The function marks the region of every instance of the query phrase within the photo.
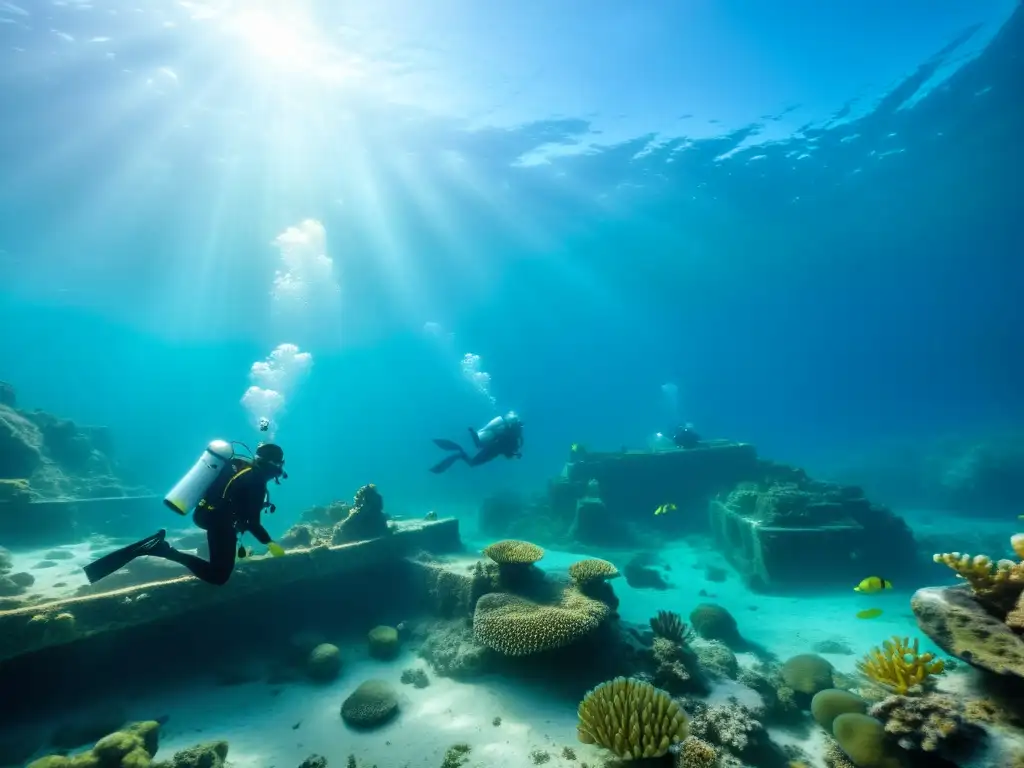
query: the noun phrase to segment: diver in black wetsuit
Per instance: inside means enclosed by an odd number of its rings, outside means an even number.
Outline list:
[[[193,518],[196,525],[207,532],[209,560],[174,549],[166,540],[165,530],[105,556],[84,568],[91,584],[126,565],[139,556],[158,557],[179,563],[189,569],[197,578],[214,585],[223,585],[230,579],[237,557],[245,557],[245,548],[238,545],[238,536],[249,532],[275,556],[284,555],[284,549],[274,542],[261,523],[261,512],[267,507],[272,513],[275,508],[269,501],[267,487],[268,482],[286,478],[283,450],[275,444],[264,444],[257,448],[253,461],[235,458],[220,482],[214,482],[196,508]]]
[[[701,437],[695,432],[693,423],[687,423],[686,425],[677,427],[673,435],[673,442],[677,448],[692,449],[698,447],[701,442]]]
[[[522,422],[514,412],[494,418],[480,430],[468,429],[478,453],[471,457],[454,441],[442,439],[434,439],[435,444],[442,449],[454,452],[429,470],[437,474],[444,472],[457,461],[462,460],[472,467],[484,464],[499,456],[510,458],[522,458],[521,450],[523,441]]]

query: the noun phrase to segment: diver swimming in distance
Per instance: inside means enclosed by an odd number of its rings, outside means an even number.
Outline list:
[[[701,438],[696,432],[693,423],[686,423],[685,425],[677,427],[673,434],[673,442],[676,447],[684,449],[692,449],[698,447],[701,443]]]
[[[218,439],[209,445],[197,462],[164,499],[164,504],[182,516],[194,508],[193,520],[198,527],[206,531],[210,560],[175,549],[166,540],[166,529],[102,557],[84,568],[89,583],[94,583],[125,566],[140,556],[158,557],[183,565],[201,580],[214,585],[223,585],[228,581],[234,569],[237,557],[246,557],[247,551],[237,542],[242,534],[250,533],[276,557],[284,554],[284,549],[274,541],[260,521],[264,508],[272,513],[277,509],[270,501],[267,486],[270,481],[277,483],[289,476],[285,473],[283,450],[276,444],[260,444],[251,459],[235,455],[231,444]]]
[[[511,410],[508,414],[496,417],[479,430],[468,429],[477,452],[470,457],[463,448],[453,441],[444,439],[434,439],[434,443],[442,449],[453,453],[429,469],[437,475],[447,470],[457,461],[462,460],[472,467],[480,466],[499,456],[510,458],[522,458],[521,450],[523,442],[523,429],[522,420]]]

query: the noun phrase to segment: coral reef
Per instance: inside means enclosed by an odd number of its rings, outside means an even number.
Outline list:
[[[357,689],[345,699],[341,707],[341,716],[348,725],[358,729],[370,729],[381,726],[393,718],[398,713],[398,698],[390,684],[381,680],[368,680],[359,685]]]
[[[708,603],[703,603],[698,605],[692,610],[689,618],[691,626],[702,638],[721,641],[731,647],[742,645],[742,639],[735,619],[729,611],[720,605]]]
[[[473,622],[475,636],[480,643],[506,656],[525,656],[568,646],[594,631],[609,617],[609,607],[603,602],[589,598],[572,586],[563,590],[558,599],[551,604],[540,603],[514,594],[499,592],[486,594],[477,601]]]
[[[679,614],[674,612],[659,610],[656,615],[649,620],[654,636],[664,638],[676,644],[683,644],[691,640],[694,634],[688,625],[684,622]]]
[[[382,660],[390,660],[395,658],[400,650],[399,634],[396,628],[388,626],[377,626],[368,632],[368,649],[371,657]]]
[[[491,656],[494,652],[477,640],[472,626],[461,620],[430,623],[422,629],[423,639],[418,651],[420,656],[429,663],[437,675],[456,679],[469,679],[488,670],[492,662]]]
[[[311,679],[322,682],[328,682],[334,680],[339,675],[342,663],[339,648],[333,644],[322,643],[315,646],[309,653],[306,663],[306,672]]]
[[[898,768],[900,761],[893,753],[887,742],[884,725],[879,720],[864,714],[854,712],[842,714],[836,717],[833,723],[832,733],[841,750],[857,768]]]
[[[811,697],[826,689],[834,687],[833,667],[827,660],[815,654],[800,654],[789,659],[783,664],[780,674],[785,684],[795,692]]]
[[[513,591],[528,589],[530,585],[543,580],[543,575],[533,565],[544,557],[544,549],[527,541],[515,540],[502,540],[485,547],[482,553],[497,566],[498,572],[497,582],[502,588]]]
[[[918,638],[911,643],[908,638],[895,636],[890,640],[884,641],[881,647],[877,647],[868,652],[862,660],[857,663],[857,669],[868,678],[897,694],[903,695],[912,689],[923,684],[936,675],[942,674],[944,670],[944,661],[935,659],[933,654],[920,652]]]
[[[159,738],[159,723],[152,721],[133,723],[122,730],[112,732],[100,738],[88,752],[72,757],[57,755],[46,756],[29,763],[28,768],[149,768],[156,765],[152,760],[158,750]]]
[[[816,722],[831,734],[834,721],[840,714],[852,713],[867,714],[868,703],[860,697],[848,691],[831,688],[821,690],[815,694],[811,701],[811,713]]]
[[[407,668],[401,673],[400,682],[404,684],[408,684],[421,689],[429,686],[430,682],[428,676],[424,670],[416,668]]]
[[[600,685],[588,692],[579,706],[578,738],[584,744],[595,744],[606,749],[619,758],[628,760],[664,756],[673,745],[682,741],[688,735],[687,718],[680,706],[666,693],[645,682],[635,679],[618,678]]]
[[[680,747],[677,768],[715,768],[718,762],[718,751],[714,745],[690,734],[682,743]]]
[[[984,737],[985,733],[983,729],[966,718],[964,705],[953,697],[934,693],[921,696],[892,695],[870,708],[869,714],[883,723],[886,733],[896,737],[900,746],[907,750],[919,750],[949,759],[962,757]]]
[[[711,689],[703,672],[699,656],[687,646],[662,637],[655,637],[650,653],[654,666],[652,681],[657,687],[665,690],[673,695],[692,694],[706,694]]]
[[[389,534],[391,530],[388,524],[388,519],[384,511],[384,500],[374,484],[368,484],[357,490],[352,506],[346,518],[334,526],[331,540],[333,544],[339,544],[374,539]]]
[[[753,711],[735,702],[724,705],[707,706],[702,704],[694,704],[690,726],[690,733],[746,765],[755,765],[764,768],[783,768],[789,761],[780,748],[772,742],[764,726]]]

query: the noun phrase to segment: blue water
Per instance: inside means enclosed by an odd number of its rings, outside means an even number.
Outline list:
[[[0,378],[16,387],[20,406],[110,428],[124,474],[163,494],[214,437],[256,443],[258,418],[270,415],[291,477],[272,493],[279,512],[264,523],[278,536],[306,510],[376,482],[392,515],[459,515],[473,549],[485,543],[472,514],[486,496],[506,490],[543,491],[575,442],[597,451],[647,447],[654,434],[691,421],[703,436],[754,443],[762,456],[802,466],[814,476],[863,483],[874,500],[894,504],[929,544],[956,549],[964,527],[914,497],[913,471],[949,434],[973,440],[1024,433],[1023,258],[1024,6],[1015,0],[814,3],[806,0],[632,3],[527,0],[505,5],[467,0],[257,3],[0,0]],[[702,589],[719,591],[751,636],[785,657],[844,632],[858,649],[892,633],[915,632],[906,583],[885,597],[886,617],[869,628],[852,620],[863,595],[755,597],[731,575],[727,586],[685,577],[717,557],[695,542],[668,546],[682,587],[666,596],[623,586],[623,618],[640,623],[660,606],[688,614]],[[433,438],[457,439],[511,408],[525,420],[524,457],[435,475],[426,470],[443,456]],[[279,345],[297,372],[284,383],[257,374]],[[992,514],[969,543],[1006,541],[1014,524]],[[245,407],[249,386],[275,391],[284,408]],[[578,554],[552,550],[547,562],[560,573]],[[170,523],[156,504],[139,535]],[[572,740],[575,717],[571,707],[557,716]],[[951,584],[952,574],[939,567],[931,584]],[[802,610],[820,620],[790,627]],[[852,673],[853,656],[832,661]],[[281,240],[306,238],[290,252]]]
[[[1,360],[23,403],[114,429],[123,461],[139,464],[156,489],[169,484],[211,436],[257,439],[239,402],[251,364],[287,341],[314,355],[313,372],[290,396],[280,432],[294,480],[280,495],[297,508],[373,480],[410,509],[474,500],[496,487],[537,486],[562,461],[567,444],[640,445],[669,422],[659,388],[668,381],[679,387],[681,414],[708,434],[752,441],[771,457],[810,464],[880,440],[1002,425],[1021,418],[1020,251],[1019,62],[1011,56],[1019,21],[999,32],[1016,3],[865,5],[844,11],[801,2],[754,11],[730,2],[692,9],[657,2],[626,18],[616,5],[528,4],[514,13],[450,1],[446,23],[396,2],[364,14],[316,7],[273,25],[250,14],[206,14],[156,3],[132,14],[117,5],[7,3],[0,10],[0,79],[6,116],[0,131]],[[269,294],[282,258],[272,239],[307,217],[323,222],[341,300],[283,320],[271,311]],[[528,425],[524,460],[436,478],[422,471],[436,458],[432,437],[457,436],[507,407],[520,411]],[[497,405],[469,388],[457,365],[465,353],[479,354]],[[444,350],[422,331],[425,322],[439,323],[455,340]]]

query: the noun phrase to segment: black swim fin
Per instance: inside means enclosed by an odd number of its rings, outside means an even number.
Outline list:
[[[460,459],[465,458],[465,454],[461,452],[454,454],[448,456],[436,465],[430,468],[430,472],[437,474],[444,472]]]
[[[434,443],[440,448],[447,451],[457,451],[461,452],[462,448],[454,441],[443,439],[434,439]]]
[[[159,545],[165,542],[166,531],[162,529],[153,535],[108,554],[87,565],[83,569],[90,584],[93,584],[127,565],[137,557],[147,554]]]

